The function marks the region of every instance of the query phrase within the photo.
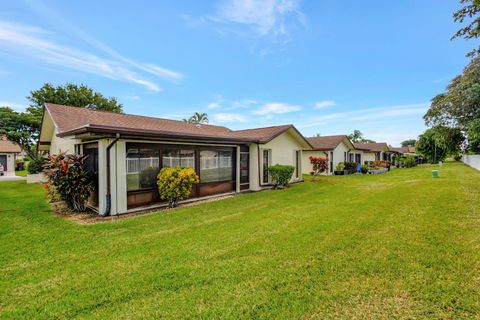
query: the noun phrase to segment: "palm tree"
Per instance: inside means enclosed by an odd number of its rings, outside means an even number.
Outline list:
[[[209,121],[208,116],[206,113],[202,113],[196,112],[188,119],[184,118],[183,121],[186,122],[198,124],[208,124]]]
[[[359,143],[363,141],[363,135],[361,131],[359,130],[354,130],[354,132],[352,134],[348,135],[348,137],[351,141],[355,143]]]

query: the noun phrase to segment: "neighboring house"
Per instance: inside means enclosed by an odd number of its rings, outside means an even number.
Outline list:
[[[17,144],[7,139],[6,135],[0,135],[0,162],[3,166],[5,172],[15,172],[15,161],[18,155],[22,152],[21,147]]]
[[[62,151],[89,155],[86,164],[87,169],[95,176],[95,190],[90,200],[90,205],[103,215],[126,213],[161,204],[156,183],[156,174],[162,167],[183,166],[194,168],[200,178],[200,182],[192,192],[192,197],[201,197],[238,192],[249,190],[256,191],[271,185],[271,179],[267,170],[268,166],[276,164],[291,165],[296,168],[291,181],[302,181],[302,150],[311,150],[311,145],[297,130],[293,125],[288,125],[236,131],[220,126],[187,123],[179,121],[99,111],[53,104],[45,104],[38,149],[55,154]]]
[[[416,148],[412,146],[408,146],[406,147],[389,147],[390,151],[395,152],[401,155],[406,156],[408,155],[417,156],[416,152]]]
[[[361,150],[363,153],[363,162],[385,160],[392,161],[392,156],[395,152],[390,150],[387,143],[355,143],[354,145],[357,150]]]
[[[353,162],[362,163],[362,158],[363,152],[355,149],[355,147],[346,135],[336,135],[334,136],[324,136],[307,138],[314,150],[304,150],[303,152],[302,165],[304,174],[310,174],[313,170],[310,161],[310,156],[319,157],[327,157],[329,162],[329,168],[327,174],[331,175],[335,170],[339,162]]]

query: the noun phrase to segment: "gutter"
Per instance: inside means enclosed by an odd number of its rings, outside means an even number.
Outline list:
[[[106,205],[105,212],[100,216],[105,217],[110,215],[111,207],[111,184],[110,163],[110,150],[116,143],[119,139],[121,134],[117,133],[116,132],[116,136],[114,140],[107,146],[106,151],[106,171],[107,169],[106,176],[107,180],[106,182],[107,186],[106,201]]]

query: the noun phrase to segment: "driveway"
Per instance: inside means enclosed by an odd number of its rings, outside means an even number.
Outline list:
[[[24,177],[16,176],[14,172],[5,172],[3,176],[0,176],[0,181],[4,181],[21,180],[26,180],[26,177]]]

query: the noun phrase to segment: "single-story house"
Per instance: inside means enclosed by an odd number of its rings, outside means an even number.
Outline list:
[[[0,164],[2,164],[5,172],[15,172],[15,161],[18,155],[22,152],[21,147],[17,144],[11,141],[4,135],[0,135]]]
[[[222,126],[195,124],[179,121],[141,116],[107,112],[46,103],[44,109],[38,149],[54,154],[61,152],[76,153],[89,155],[86,166],[95,178],[95,190],[88,204],[102,215],[115,215],[139,210],[154,206],[164,205],[160,199],[156,184],[156,175],[162,167],[182,166],[194,168],[201,181],[192,191],[192,198],[200,198],[215,195],[233,193],[250,190],[255,191],[271,186],[271,179],[267,170],[268,166],[276,164],[291,165],[295,167],[292,181],[302,181],[302,150],[310,150],[312,146],[293,125],[286,125],[235,131]]]
[[[418,155],[416,153],[416,148],[412,146],[408,146],[404,147],[389,147],[390,151],[396,152],[401,155],[405,156],[409,155],[414,156]]]
[[[355,149],[354,145],[350,140],[347,135],[335,135],[333,136],[324,136],[307,138],[308,142],[313,146],[313,150],[303,150],[302,166],[304,174],[310,174],[313,170],[309,159],[311,156],[328,158],[329,164],[328,175],[332,175],[335,170],[339,162],[351,162],[362,163],[362,156],[363,152]]]
[[[363,162],[365,163],[371,161],[387,160],[390,161],[392,160],[392,156],[395,152],[390,150],[387,143],[382,142],[380,143],[354,143],[355,149],[359,150],[363,152]]]

